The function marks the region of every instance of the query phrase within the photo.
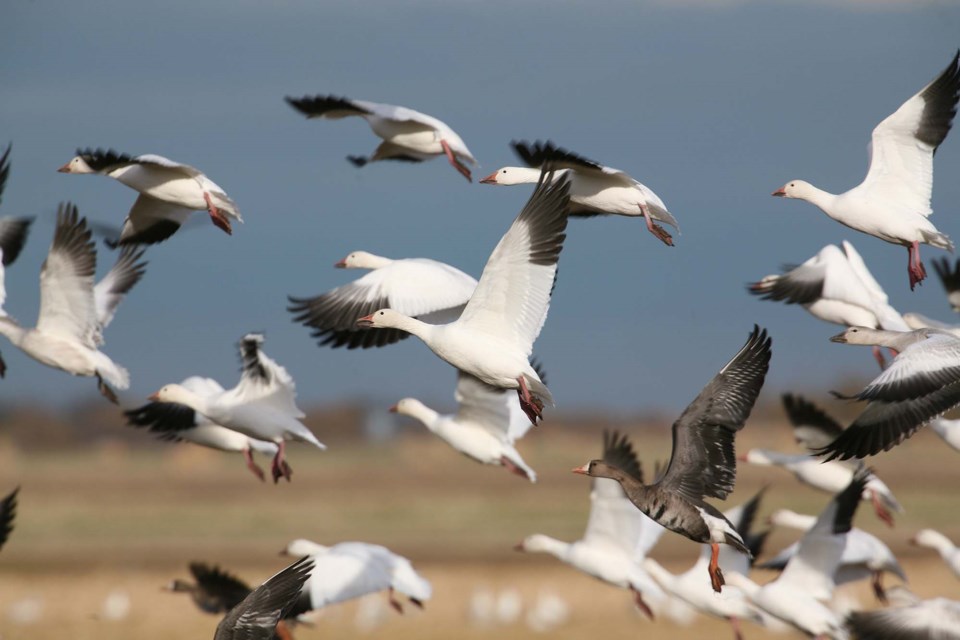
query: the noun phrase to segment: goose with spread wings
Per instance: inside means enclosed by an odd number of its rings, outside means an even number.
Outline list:
[[[103,331],[111,322],[118,306],[125,296],[144,275],[146,263],[141,261],[143,251],[132,247],[121,252],[116,263],[101,281],[95,284],[96,252],[85,218],[80,218],[76,206],[66,202],[59,207],[53,242],[41,270],[40,283],[40,308],[36,328],[23,328],[4,311],[5,292],[2,267],[0,270],[0,332],[22,351],[42,364],[79,376],[97,377],[99,391],[111,402],[117,403],[117,396],[106,383],[121,390],[129,387],[129,373],[98,349],[103,343]],[[0,374],[6,368],[0,359]]]
[[[357,320],[359,327],[400,329],[420,338],[435,354],[455,367],[496,388],[517,389],[522,407],[534,425],[541,418],[544,405],[553,406],[552,394],[529,362],[534,343],[545,322],[557,271],[559,257],[566,235],[569,180],[563,177],[557,178],[551,173],[545,173],[533,194],[489,258],[476,288],[458,319],[446,324],[432,325],[386,307]]]
[[[223,189],[196,168],[153,154],[135,156],[97,148],[99,149],[78,149],[76,156],[57,170],[62,173],[106,175],[141,193],[126,216],[117,245],[152,244],[166,240],[185,224],[193,211],[207,211],[213,224],[228,234],[232,234],[231,220],[242,222],[242,218],[236,205]]]
[[[451,322],[457,319],[476,288],[477,280],[454,267],[438,261],[423,258],[391,259],[363,251],[354,251],[335,264],[336,269],[367,269],[371,271],[356,280],[318,296],[307,298],[289,297],[290,305],[287,310],[295,315],[294,320],[312,329],[311,336],[318,339],[320,346],[345,347],[349,349],[379,347],[395,343],[409,336],[406,332],[395,329],[368,331],[357,328],[356,319],[382,308],[390,308],[412,317],[434,324]]]
[[[960,94],[960,51],[940,75],[885,119],[873,130],[870,147],[870,164],[866,177],[859,185],[841,194],[831,194],[801,180],[792,180],[771,195],[805,200],[818,207],[828,216],[846,226],[889,242],[907,247],[909,281],[911,290],[927,276],[920,255],[920,243],[952,251],[954,246],[949,237],[938,231],[930,221],[934,154],[949,132],[955,115]]]
[[[666,598],[664,592],[640,564],[659,539],[664,528],[636,509],[617,482],[608,478],[596,477],[592,482],[590,515],[583,538],[572,543],[564,542],[542,534],[533,534],[514,547],[518,551],[547,553],[580,571],[612,585],[632,591],[636,605],[648,618],[653,619],[655,613],[643,596],[650,598],[655,606]],[[625,436],[615,431],[603,433],[603,458],[606,463],[629,471],[634,477],[642,477],[642,470],[632,445]]]
[[[685,410],[672,427],[673,442],[671,459],[662,477],[652,485],[646,485],[628,469],[621,469],[602,460],[594,460],[572,471],[576,473],[618,480],[634,506],[661,525],[696,542],[710,544],[712,552],[708,572],[713,590],[719,593],[725,581],[718,565],[719,544],[729,544],[749,557],[750,551],[732,523],[717,508],[703,501],[705,497],[724,499],[733,491],[736,471],[734,436],[745,425],[763,385],[771,357],[771,339],[756,324],[745,345],[720,371]]]
[[[231,609],[218,625],[213,640],[272,640],[276,637],[278,624],[293,609],[301,595],[305,584],[313,574],[315,564],[311,558],[303,557],[269,579],[246,596],[241,602]]]
[[[298,98],[286,97],[285,101],[293,108],[308,118],[336,119],[353,116],[365,118],[373,133],[384,140],[370,156],[347,156],[348,160],[357,167],[362,167],[371,162],[390,160],[409,162],[421,162],[436,156],[445,155],[452,167],[468,180],[472,182],[471,172],[465,163],[476,165],[476,160],[459,135],[445,123],[434,117],[405,107],[351,99],[329,95],[317,95]]]
[[[644,218],[648,231],[668,246],[674,246],[672,236],[654,221],[664,222],[679,230],[679,224],[656,193],[623,171],[605,166],[559,147],[549,141],[529,143],[522,141],[512,141],[511,146],[527,167],[503,167],[479,181],[484,184],[509,185],[537,183],[543,167],[548,164],[557,169],[558,174],[568,175],[571,181],[570,194],[570,216],[575,217],[587,217],[610,214]]]
[[[297,407],[295,383],[289,373],[262,351],[264,335],[252,333],[244,336],[239,344],[242,367],[241,379],[234,388],[210,394],[199,393],[179,384],[167,384],[148,399],[153,402],[175,403],[187,406],[215,423],[253,438],[273,442],[278,446],[272,462],[271,471],[275,484],[281,476],[290,481],[293,472],[285,458],[285,440],[295,440],[308,443],[322,450],[327,449],[300,420],[306,415]]]

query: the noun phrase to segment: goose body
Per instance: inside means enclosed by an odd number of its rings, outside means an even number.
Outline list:
[[[532,425],[520,407],[517,398],[508,391],[492,387],[466,373],[459,372],[456,397],[459,406],[456,414],[441,415],[414,398],[403,398],[390,411],[413,417],[456,450],[483,464],[504,466],[512,472],[531,481],[536,482],[536,473],[528,466],[514,446],[515,441],[522,437]]]
[[[232,234],[231,221],[243,222],[236,205],[226,192],[203,173],[193,167],[153,154],[132,156],[111,150],[83,149],[77,151],[77,155],[58,170],[63,173],[82,174],[98,174],[110,177],[140,193],[124,222],[118,244],[153,244],[167,239],[185,223],[193,211],[207,211],[213,223],[227,233]]]
[[[574,217],[585,217],[608,214],[645,218],[648,230],[668,246],[674,245],[669,233],[653,221],[660,221],[679,229],[678,223],[661,199],[650,189],[621,170],[605,166],[558,147],[549,142],[532,144],[514,141],[511,146],[527,167],[503,167],[480,181],[485,184],[506,185],[538,183],[542,168],[548,164],[570,180],[570,215]]]
[[[470,182],[472,173],[464,163],[476,165],[475,159],[459,135],[445,123],[435,117],[404,107],[359,100],[353,100],[343,97],[317,95],[298,98],[286,97],[285,101],[293,108],[308,118],[336,119],[355,116],[364,118],[375,134],[383,140],[371,156],[348,156],[349,161],[360,168],[370,162],[388,160],[419,162],[436,156],[445,155],[452,166]]]
[[[287,310],[295,314],[294,320],[312,329],[311,335],[323,346],[355,348],[379,347],[394,343],[409,336],[406,332],[394,329],[367,331],[357,328],[356,319],[385,307],[432,324],[452,322],[458,318],[477,286],[476,280],[460,270],[441,262],[424,258],[390,259],[363,251],[355,251],[335,264],[336,268],[353,269],[366,269],[370,272],[352,282],[315,297],[305,298],[289,297],[290,305]]]
[[[930,222],[934,153],[950,130],[960,95],[960,51],[944,71],[873,130],[870,148],[870,168],[861,184],[839,195],[828,193],[802,180],[791,180],[772,195],[806,200],[843,225],[892,243],[906,246],[909,251],[909,272],[911,289],[925,278],[926,273],[919,256],[919,245],[923,243],[953,251],[953,243]]]
[[[262,334],[247,334],[240,342],[242,369],[240,382],[232,389],[214,393],[198,392],[178,384],[166,385],[149,398],[152,402],[174,403],[184,405],[208,418],[212,422],[253,438],[276,443],[277,447],[271,470],[275,483],[282,476],[289,480],[293,472],[285,460],[285,440],[296,440],[308,443],[322,450],[326,448],[300,420],[306,415],[295,405],[295,384],[288,372],[260,350],[264,340]]]

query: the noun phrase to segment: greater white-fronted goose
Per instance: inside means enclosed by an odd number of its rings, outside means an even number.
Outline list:
[[[214,640],[271,640],[276,637],[278,622],[288,616],[300,597],[306,582],[311,576],[314,569],[314,564],[311,558],[305,557],[298,560],[269,579],[250,593],[223,618],[217,627]]]

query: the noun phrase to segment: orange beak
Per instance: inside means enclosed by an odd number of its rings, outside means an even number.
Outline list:
[[[157,393],[151,394],[148,398],[148,400],[152,402],[159,402],[159,392],[155,392]]]
[[[391,413],[397,413],[398,411],[398,404],[395,404],[390,407],[389,407],[388,411]]]
[[[63,173],[70,173],[70,164],[69,162],[57,169],[58,172]]]
[[[373,314],[371,314],[358,319],[356,322],[357,325],[361,327],[368,327],[372,326],[373,322]]]
[[[572,472],[577,474],[588,475],[589,467],[589,463],[573,469]]]
[[[736,460],[740,462],[744,462],[744,463],[748,462],[747,455],[748,454],[740,454],[736,456]]]
[[[783,197],[786,195],[785,190],[782,186],[781,188],[771,193],[772,196]]]
[[[484,178],[479,181],[482,184],[497,184],[497,172],[495,172]]]
[[[342,259],[334,264],[334,267],[342,269],[342,268],[346,268],[347,264],[346,263],[346,259]]]

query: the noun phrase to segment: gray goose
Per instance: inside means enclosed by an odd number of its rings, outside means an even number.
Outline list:
[[[292,608],[301,594],[304,584],[313,571],[314,565],[312,558],[303,557],[269,579],[249,594],[224,617],[218,625],[213,640],[270,640],[276,636],[278,623]]]
[[[652,485],[645,485],[642,479],[629,469],[623,469],[602,460],[594,460],[572,471],[581,474],[618,480],[632,503],[645,514],[663,526],[696,542],[711,544],[711,557],[708,569],[714,591],[720,592],[724,579],[718,565],[719,544],[726,543],[750,557],[750,551],[733,524],[716,508],[702,500],[706,497],[724,499],[733,491],[737,463],[734,452],[734,435],[744,426],[762,387],[771,357],[771,341],[766,332],[756,325],[743,348],[720,371],[672,426],[673,442],[671,459],[662,477]]]

